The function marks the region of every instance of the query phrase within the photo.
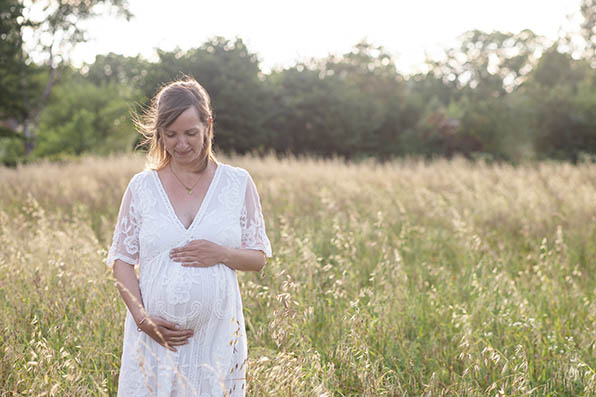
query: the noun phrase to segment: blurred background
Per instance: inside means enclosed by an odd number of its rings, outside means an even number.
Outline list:
[[[287,3],[268,1],[203,3],[178,1],[100,0],[44,1],[0,0],[0,162],[8,166],[40,159],[66,160],[86,154],[108,154],[133,151],[140,140],[131,123],[131,113],[141,111],[161,84],[190,74],[210,92],[215,115],[215,143],[219,153],[337,156],[351,160],[367,158],[386,160],[402,156],[445,157],[461,156],[514,163],[547,159],[576,162],[594,158],[596,147],[596,0],[522,1],[420,1],[314,2]]]
[[[390,396],[403,395],[596,396],[596,113],[596,0],[311,0],[193,1],[171,0],[0,0],[0,302],[0,395],[116,396],[125,311],[110,270],[104,266],[123,192],[144,161],[131,117],[144,108],[161,85],[187,74],[197,79],[211,94],[215,115],[215,143],[219,160],[249,170],[257,185],[274,254],[263,272],[239,273],[249,350],[247,396]]]

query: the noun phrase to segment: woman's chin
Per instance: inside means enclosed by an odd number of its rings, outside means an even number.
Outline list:
[[[174,156],[173,156],[175,160],[184,163],[188,162],[192,162],[193,159],[194,161],[194,152],[190,151],[182,154],[176,152]]]

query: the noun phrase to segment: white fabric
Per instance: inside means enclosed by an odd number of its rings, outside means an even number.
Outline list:
[[[186,230],[177,217],[156,171],[148,170],[138,173],[131,179],[123,198],[107,262],[110,266],[117,259],[140,267],[139,283],[145,308],[150,315],[160,316],[185,328],[192,328],[195,332],[189,344],[177,347],[177,352],[171,352],[154,341],[143,332],[138,332],[131,314],[127,310],[118,392],[118,396],[224,396],[244,396],[246,387],[245,366],[247,355],[246,338],[241,298],[235,271],[222,264],[206,268],[184,267],[168,258],[170,250],[197,239],[205,239],[227,247],[261,250],[268,256],[272,256],[270,243],[266,233],[258,194],[255,185],[246,170],[219,163],[208,191],[192,224]]]

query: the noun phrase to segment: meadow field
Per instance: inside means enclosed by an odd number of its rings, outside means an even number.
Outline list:
[[[258,187],[274,254],[261,273],[239,273],[249,345],[248,396],[365,396],[596,395],[596,164],[537,163],[517,166],[467,162],[463,159],[431,161],[407,160],[378,164],[371,162],[348,164],[338,160],[227,157],[220,160],[249,170]],[[0,170],[0,395],[70,396],[116,395],[125,308],[105,262],[121,197],[131,176],[145,167],[141,156],[87,158],[64,164],[44,163]]]

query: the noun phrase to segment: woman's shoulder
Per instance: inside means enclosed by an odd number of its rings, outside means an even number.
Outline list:
[[[150,178],[152,177],[152,174],[156,171],[152,169],[145,169],[139,172],[138,172],[132,176],[128,184],[129,188],[135,188],[142,184]]]
[[[227,174],[228,176],[238,178],[242,180],[247,180],[250,176],[247,170],[243,168],[224,163],[218,162],[218,166],[223,168],[222,169],[223,173]]]

